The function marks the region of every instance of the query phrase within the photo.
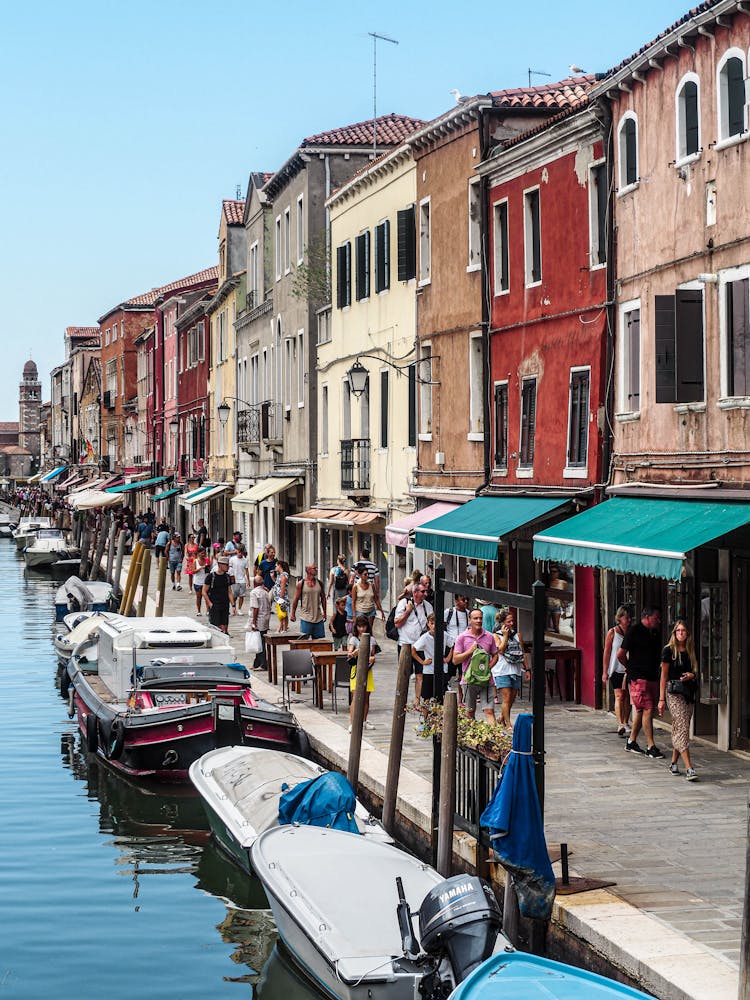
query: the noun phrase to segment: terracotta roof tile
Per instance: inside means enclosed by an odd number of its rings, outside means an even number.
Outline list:
[[[5,446],[0,446],[0,453],[7,455],[28,455],[32,453],[28,450],[18,445],[9,445]]]
[[[684,24],[699,15],[710,11],[712,7],[717,6],[717,0],[706,0],[708,1],[698,5],[690,10],[670,26],[634,53],[603,75],[605,79],[615,74],[637,58],[652,46]]]
[[[561,111],[579,106],[585,101],[589,92],[596,82],[596,78],[592,73],[580,76],[570,77],[558,82],[531,87],[509,89],[490,92],[494,106],[503,108]]]
[[[397,145],[418,128],[425,124],[424,121],[406,116],[392,113],[377,118],[345,126],[308,137],[302,141],[301,147],[327,145],[338,146],[342,145],[363,146],[371,146],[373,137],[373,120],[377,125],[377,138],[379,145]]]
[[[73,339],[90,339],[100,336],[100,331],[98,327],[90,327],[70,326],[66,328],[66,335]]]
[[[4,434],[15,433],[19,433],[19,422],[0,422],[0,433]]]
[[[148,306],[153,305],[162,296],[170,292],[211,281],[218,281],[218,266],[212,267],[182,278],[160,287],[154,288],[147,292],[124,301],[122,305],[128,306],[141,305]]]
[[[243,221],[243,217],[245,205],[245,201],[224,199],[222,204],[222,208],[228,224],[241,224]]]

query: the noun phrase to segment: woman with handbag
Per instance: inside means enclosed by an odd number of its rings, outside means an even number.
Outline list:
[[[688,781],[698,780],[691,762],[689,752],[689,736],[697,686],[698,667],[694,649],[693,639],[684,620],[678,619],[673,626],[669,641],[662,651],[661,664],[660,695],[658,706],[659,716],[663,715],[665,703],[672,717],[672,741],[673,747],[670,773],[679,775],[678,760],[681,756],[686,768],[685,774]]]

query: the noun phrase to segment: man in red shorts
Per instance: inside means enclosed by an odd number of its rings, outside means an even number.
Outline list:
[[[660,624],[662,615],[658,609],[644,605],[639,623],[631,625],[624,637],[618,656],[619,661],[626,667],[626,677],[634,714],[630,737],[626,742],[625,750],[652,758],[664,758],[663,753],[654,745],[653,730],[653,714],[659,699],[659,684],[662,643]],[[636,740],[642,726],[646,737],[647,747],[645,752]]]

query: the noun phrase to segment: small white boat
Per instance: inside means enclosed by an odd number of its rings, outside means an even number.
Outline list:
[[[46,517],[22,517],[16,529],[13,533],[13,537],[18,551],[23,552],[27,545],[30,536],[36,532],[43,528],[51,528],[52,526],[50,519]]]
[[[27,536],[27,544],[23,551],[27,568],[39,569],[49,567],[61,559],[69,558],[73,554],[64,533],[60,528],[42,528]]]
[[[500,931],[500,909],[491,888],[477,877],[459,875],[445,880],[437,871],[398,848],[349,833],[312,826],[280,826],[260,834],[251,850],[253,868],[264,887],[283,943],[297,966],[326,996],[348,1000],[441,1000],[492,953],[514,951]],[[412,915],[419,914],[419,934],[413,928]]]
[[[116,603],[111,585],[103,581],[82,581],[78,576],[70,576],[57,590],[55,596],[55,622],[62,622],[66,615],[73,612],[96,611],[105,611],[112,610]]]
[[[257,837],[265,830],[278,825],[279,805],[281,797],[295,786],[331,773],[312,761],[284,751],[242,746],[235,746],[212,750],[190,765],[189,777],[202,799],[216,840],[235,862],[247,872],[251,873],[250,850]],[[355,799],[353,818],[360,833],[381,843],[393,843],[391,839],[378,821]],[[352,799],[354,794],[348,786]]]

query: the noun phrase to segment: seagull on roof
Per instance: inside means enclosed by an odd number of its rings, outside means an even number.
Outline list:
[[[459,90],[453,87],[450,92],[454,98],[457,105],[465,103],[470,100],[470,98],[461,94]]]
[[[570,72],[576,75],[585,75],[587,71],[583,69],[575,64],[571,64],[569,68]]]

